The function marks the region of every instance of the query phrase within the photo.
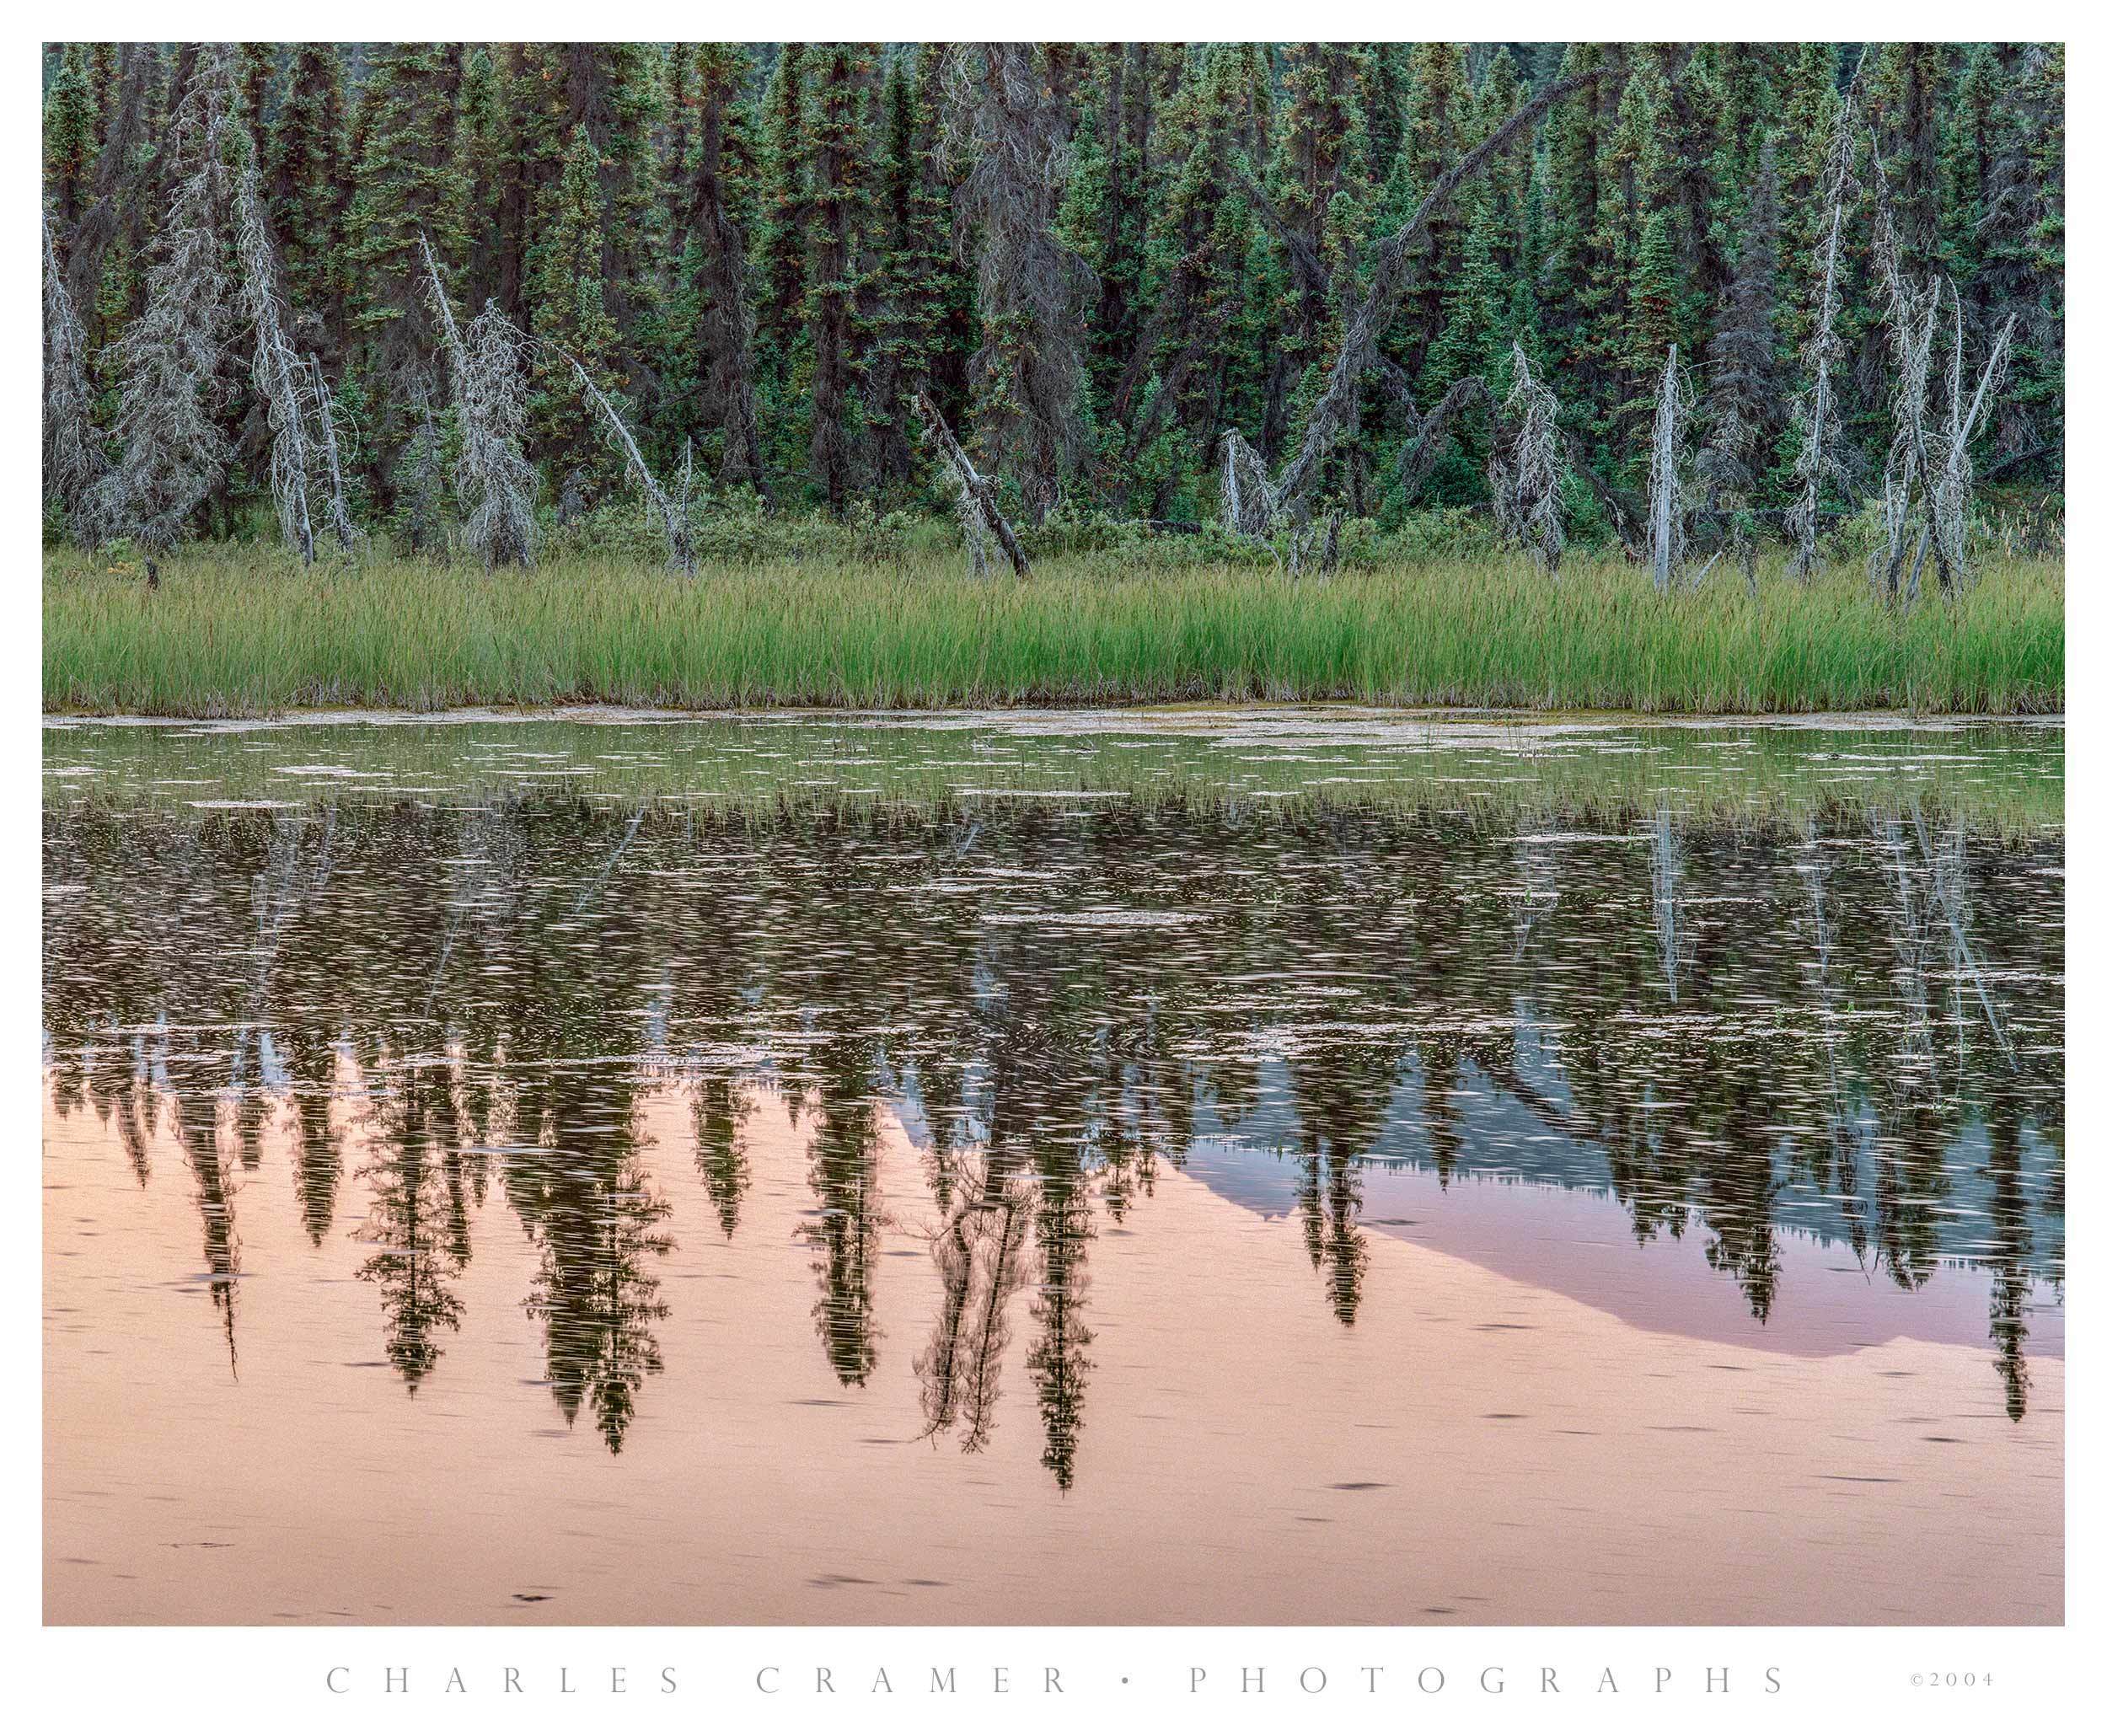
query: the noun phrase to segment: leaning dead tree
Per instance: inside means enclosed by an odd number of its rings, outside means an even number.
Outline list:
[[[996,479],[981,474],[972,462],[926,390],[917,393],[916,404],[924,422],[926,437],[944,461],[957,490],[956,508],[967,544],[970,565],[975,576],[984,576],[987,569],[986,543],[990,537],[999,544],[1017,576],[1028,576],[1030,565],[1014,530],[1000,508]]]
[[[1493,400],[1482,378],[1469,375],[1453,383],[1436,405],[1409,427],[1409,443],[1402,449],[1397,463],[1399,499],[1407,505],[1416,500],[1446,445],[1453,425],[1465,411],[1474,407],[1489,409]],[[1404,408],[1413,409],[1407,397]]]
[[[1370,279],[1327,376],[1326,384],[1309,418],[1300,448],[1283,473],[1274,492],[1281,512],[1297,517],[1326,458],[1353,420],[1362,378],[1372,364],[1381,335],[1395,319],[1414,268],[1414,249],[1434,216],[1443,210],[1459,188],[1478,174],[1557,104],[1600,81],[1608,68],[1599,67],[1556,81],[1516,109],[1475,148],[1459,158],[1435,179],[1409,221],[1375,246]]]
[[[46,495],[57,504],[76,542],[90,547],[97,541],[93,506],[95,490],[108,467],[93,418],[85,362],[86,340],[57,259],[49,210],[43,213],[43,319],[42,443],[43,480]]]
[[[532,508],[537,478],[522,453],[521,437],[526,417],[525,338],[491,300],[464,333],[458,325],[427,239],[420,237],[429,292],[451,363],[458,452],[455,465],[456,492],[469,508],[462,534],[486,567],[507,564],[532,566],[537,534]]]
[[[667,549],[669,571],[691,576],[696,567],[692,524],[686,491],[678,502],[663,490],[651,473],[631,432],[614,405],[575,356],[558,346],[549,345],[571,367],[586,398],[595,408],[609,442],[622,458],[627,472],[660,522]]]
[[[1690,399],[1689,389],[1679,366],[1677,346],[1671,344],[1658,383],[1649,464],[1646,553],[1656,591],[1669,591],[1684,560],[1687,544],[1687,502],[1683,483],[1683,450]]]
[[[235,175],[236,254],[240,274],[240,300],[255,335],[251,378],[265,410],[271,433],[270,481],[282,535],[305,565],[312,565],[314,555],[314,520],[309,501],[310,479],[315,459],[309,438],[310,376],[287,335],[285,310],[276,287],[276,262],[253,161],[244,162]]]
[[[1970,447],[1986,425],[1990,406],[2004,378],[2019,316],[2010,315],[1995,337],[1971,394],[1964,390],[1964,340],[1960,305],[1956,297],[1947,426],[1943,433],[1928,442],[1933,464],[1927,484],[1936,555],[1943,583],[1956,590],[1965,583],[1968,573],[1967,544],[1976,477]]]
[[[1488,468],[1494,517],[1509,544],[1529,549],[1549,572],[1557,572],[1565,544],[1558,403],[1517,340],[1512,348],[1514,381],[1496,431]]]
[[[1845,217],[1858,192],[1852,170],[1858,141],[1858,79],[1855,76],[1836,118],[1825,174],[1828,215],[1822,256],[1822,287],[1817,317],[1803,351],[1800,373],[1806,383],[1793,405],[1793,422],[1800,441],[1793,472],[1797,492],[1784,521],[1796,544],[1791,571],[1804,579],[1816,561],[1821,497],[1826,486],[1846,485],[1837,385],[1842,370],[1844,346],[1836,330]],[[1861,74],[1873,57],[1873,45],[1867,45],[1859,63]]]
[[[317,414],[321,476],[325,485],[324,506],[330,528],[342,548],[347,550],[354,547],[361,535],[349,511],[338,436],[335,394],[328,386],[319,356],[310,353],[303,359],[310,396]]]
[[[1283,522],[1290,529],[1291,569],[1312,553],[1335,560],[1338,538],[1336,520],[1326,525],[1322,542],[1306,533],[1309,497],[1326,459],[1359,415],[1359,394],[1364,376],[1386,367],[1377,346],[1382,334],[1396,318],[1414,270],[1416,246],[1431,222],[1461,186],[1478,174],[1559,103],[1599,82],[1608,68],[1598,67],[1556,81],[1518,107],[1475,147],[1458,158],[1434,179],[1409,221],[1373,248],[1373,267],[1305,428],[1301,445],[1275,483],[1269,480],[1257,453],[1236,430],[1224,435],[1223,506],[1225,519],[1238,535],[1268,538]],[[1482,381],[1473,381],[1449,394],[1422,422],[1406,459],[1407,481],[1433,462],[1448,422],[1474,394],[1483,395]]]

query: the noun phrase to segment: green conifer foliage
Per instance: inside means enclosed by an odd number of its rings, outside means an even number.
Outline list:
[[[1400,223],[1410,216],[1426,190],[1474,142],[1477,109],[1466,81],[1463,46],[1456,43],[1421,43],[1411,49],[1407,123],[1392,175],[1393,192],[1386,201],[1386,214]],[[1407,372],[1416,382],[1442,332],[1445,305],[1453,300],[1452,275],[1460,265],[1464,236],[1473,212],[1453,203],[1432,218],[1416,251],[1413,281],[1401,307],[1397,351]],[[1424,406],[1430,387],[1419,392]]]
[[[756,173],[745,92],[748,52],[737,44],[696,45],[677,92],[684,116],[674,136],[684,155],[669,167],[674,228],[687,237],[679,268],[679,287],[664,372],[673,426],[684,437],[694,431],[725,483],[767,489],[755,401],[753,314],[748,255],[756,201]]]
[[[621,468],[567,359],[573,358],[611,397],[620,391],[615,374],[619,335],[607,304],[603,260],[607,217],[598,160],[588,131],[576,131],[557,183],[538,224],[532,294],[538,353],[530,424],[544,467],[566,512],[592,503],[618,478]]]
[[[300,339],[334,367],[345,343],[350,281],[346,259],[350,169],[346,107],[340,55],[333,43],[303,43],[292,50],[283,97],[263,144],[263,174],[267,207],[278,247],[285,297],[297,317],[310,323]]]
[[[1557,463],[1574,481],[1576,538],[1627,531],[1669,349],[1691,373],[1697,543],[1774,527],[1773,508],[1807,502],[1797,400],[1821,301],[1833,158],[1848,168],[1816,498],[1821,520],[1850,511],[1891,442],[1895,362],[1871,242],[1877,189],[1909,279],[1953,282],[1969,375],[2010,319],[2009,367],[1968,458],[1986,487],[2054,498],[2064,470],[2064,52],[2053,44],[49,44],[41,56],[43,194],[94,425],[150,456],[150,419],[119,348],[158,297],[163,359],[208,319],[170,291],[165,228],[208,106],[228,165],[254,147],[292,349],[319,357],[356,506],[373,528],[443,543],[432,481],[457,444],[422,254],[426,241],[464,324],[488,302],[539,346],[524,432],[544,509],[572,512],[624,485],[596,404],[561,357],[576,356],[631,427],[656,474],[700,474],[788,509],[928,506],[935,497],[917,398],[925,390],[1019,517],[1071,508],[1181,522],[1214,516],[1224,463],[1284,465],[1332,392],[1295,507],[1396,518],[1431,506],[1482,510],[1499,425],[1468,382],[1504,403],[1518,353],[1558,405]],[[192,453],[226,447],[200,503],[157,512],[157,533],[244,528],[271,479],[244,350],[212,344],[190,398],[164,391]],[[1538,88],[1587,75],[1445,196],[1403,257],[1381,244]],[[1933,340],[1933,407],[1942,412],[1955,342],[1950,305]],[[1349,330],[1367,366],[1356,381],[1327,382]]]
[[[866,303],[872,221],[871,165],[865,160],[867,92],[872,74],[872,56],[859,45],[834,44],[819,51],[810,107],[812,192],[807,238],[810,260],[807,311],[812,351],[811,483],[816,497],[837,514],[844,510],[857,481],[857,451],[863,432],[861,379],[868,362]]]
[[[62,51],[57,72],[45,96],[43,115],[43,157],[46,196],[63,237],[78,221],[84,206],[98,147],[98,105],[91,62],[85,46],[70,43]]]
[[[350,341],[373,418],[365,444],[369,483],[378,507],[390,512],[394,501],[394,461],[421,422],[416,407],[418,382],[429,380],[438,337],[427,295],[420,239],[426,240],[443,269],[458,269],[465,250],[457,138],[463,51],[458,44],[389,44],[377,49],[359,97],[358,137],[346,225]]]
[[[1284,56],[1283,83],[1286,99],[1273,170],[1273,201],[1290,240],[1284,250],[1285,297],[1276,320],[1280,334],[1262,449],[1273,453],[1295,439],[1337,352],[1374,196],[1364,105],[1365,56],[1341,44],[1291,45]],[[1328,462],[1319,492],[1341,490],[1356,512],[1367,504],[1367,460],[1356,426],[1347,430]]]

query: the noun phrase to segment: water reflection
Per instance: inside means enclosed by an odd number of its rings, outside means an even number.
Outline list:
[[[1788,1315],[1799,1276],[1841,1251],[1886,1291],[1894,1331],[1943,1272],[1987,1274],[1987,1335],[2008,1417],[2027,1410],[2029,1337],[2063,1282],[2061,832],[1980,830],[1939,806],[1815,803],[1788,817],[1600,806],[1552,817],[1413,803],[1306,806],[1215,798],[696,806],[558,796],[531,787],[474,801],[373,799],[175,812],[73,799],[46,813],[46,1055],[54,1113],[99,1116],[144,1189],[165,1128],[188,1170],[212,1325],[239,1370],[242,1214],[292,1210],[313,1245],[344,1229],[362,1242],[379,1351],[413,1396],[436,1381],[469,1311],[464,1288],[492,1187],[532,1250],[520,1307],[539,1332],[554,1404],[620,1452],[662,1357],[667,1271],[683,1240],[739,1239],[758,1174],[748,1132],[763,1104],[782,1104],[804,1139],[805,1247],[815,1347],[841,1389],[862,1389],[896,1356],[912,1366],[927,1440],[971,1455],[988,1447],[1006,1377],[1031,1384],[1047,1474],[1064,1491],[1085,1475],[1093,1360],[1091,1258],[1107,1234],[1145,1236],[1160,1172],[1204,1160],[1209,1185],[1293,1211],[1322,1296],[1341,1328],[1406,1302],[1371,1280],[1370,1236],[1421,1228],[1373,1214],[1370,1193],[1400,1173],[1495,1179],[1536,1198],[1609,1196],[1638,1245],[1697,1243],[1708,1284],[1733,1285],[1756,1323]],[[908,1346],[887,1342],[879,1305],[893,1251],[926,1258],[936,1301]],[[878,1152],[895,1121],[919,1148],[927,1199],[888,1201]],[[659,1178],[692,1163],[710,1213],[679,1224]],[[646,1139],[647,1106],[672,1096],[689,1149]],[[264,1177],[271,1128],[283,1133],[290,1176]],[[1587,1264],[1579,1240],[1545,1256],[1547,1273]]]

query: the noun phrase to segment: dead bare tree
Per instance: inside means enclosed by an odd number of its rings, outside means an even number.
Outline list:
[[[1262,539],[1267,538],[1279,513],[1279,502],[1262,456],[1236,428],[1226,429],[1221,441],[1223,467],[1221,489],[1223,518],[1233,534]]]
[[[1971,394],[1964,394],[1963,331],[1957,297],[1947,428],[1929,442],[1933,465],[1927,482],[1927,498],[1942,583],[1959,591],[1968,575],[1967,544],[1976,478],[1970,446],[1986,425],[1991,405],[2003,379],[2019,318],[2017,313],[2008,317],[1997,335]]]
[[[1557,571],[1565,543],[1558,402],[1516,340],[1512,350],[1514,379],[1488,462],[1488,480],[1495,517],[1510,544],[1527,548],[1550,573]]]
[[[926,390],[917,394],[916,403],[924,421],[926,437],[946,465],[957,488],[957,508],[968,548],[969,564],[975,576],[984,576],[986,571],[985,539],[991,536],[999,544],[1017,577],[1029,576],[1030,565],[1015,532],[999,506],[997,481],[978,471]]]
[[[225,479],[229,453],[218,420],[221,360],[229,337],[234,293],[225,265],[229,206],[226,155],[237,98],[231,51],[225,44],[203,47],[180,99],[172,129],[170,202],[146,276],[146,304],[113,347],[123,383],[113,432],[120,453],[95,492],[93,515],[103,535],[130,537],[143,550],[149,587],[158,583],[158,559],[185,534],[193,515]]]
[[[49,209],[43,212],[43,315],[42,453],[44,490],[57,505],[75,541],[88,547],[99,540],[93,507],[96,490],[107,471],[107,463],[93,418],[85,364],[86,340],[57,258]]]
[[[1470,375],[1455,381],[1431,410],[1419,417],[1407,397],[1404,408],[1413,415],[1409,430],[1410,443],[1401,450],[1398,460],[1399,499],[1407,505],[1415,500],[1446,446],[1453,425],[1466,410],[1474,407],[1490,408],[1492,400],[1482,378]]]
[[[487,567],[504,564],[533,565],[537,535],[532,507],[537,478],[521,452],[521,434],[526,419],[525,338],[491,299],[464,334],[458,328],[428,241],[420,237],[429,294],[452,364],[458,450],[455,469],[456,492],[469,506],[463,537]]]
[[[1890,600],[1916,601],[1933,528],[1926,493],[1929,467],[1926,425],[1943,283],[1936,277],[1913,283],[1902,268],[1885,175],[1876,148],[1871,158],[1874,174],[1874,257],[1884,293],[1885,325],[1894,378],[1889,398],[1893,431],[1883,474],[1880,507],[1885,546],[1868,551],[1868,578],[1877,593]],[[1906,587],[1901,576],[1905,561],[1911,561]],[[1915,559],[1909,560],[1914,529]]]
[[[1647,555],[1657,592],[1669,591],[1683,561],[1687,544],[1687,505],[1682,474],[1682,449],[1690,395],[1679,364],[1677,346],[1671,344],[1657,387],[1649,471]]]
[[[308,373],[287,335],[285,310],[277,287],[277,266],[253,158],[244,162],[234,175],[236,253],[240,271],[240,299],[254,335],[253,383],[265,410],[271,431],[270,480],[281,533],[305,566],[313,565],[315,533],[308,496],[314,458],[309,438]]]
[[[1370,276],[1307,424],[1301,447],[1280,478],[1275,494],[1284,512],[1299,517],[1304,496],[1313,484],[1324,459],[1353,420],[1362,377],[1370,367],[1381,336],[1395,319],[1415,265],[1415,246],[1434,217],[1445,208],[1459,187],[1475,177],[1557,104],[1597,83],[1608,71],[1606,66],[1557,80],[1520,105],[1473,149],[1460,157],[1434,180],[1413,215],[1402,228],[1375,245]]]
[[[317,417],[319,442],[321,479],[326,485],[325,511],[330,526],[341,548],[347,551],[355,547],[360,536],[349,509],[340,459],[335,395],[329,387],[319,357],[310,352],[305,358],[308,389]]]
[[[1816,560],[1823,488],[1847,485],[1836,385],[1843,359],[1843,346],[1836,329],[1845,216],[1858,191],[1852,169],[1858,142],[1858,81],[1856,76],[1836,119],[1826,172],[1828,223],[1822,258],[1822,288],[1817,319],[1800,358],[1804,384],[1793,405],[1793,421],[1800,441],[1793,473],[1798,492],[1786,515],[1786,526],[1796,543],[1791,570],[1803,579],[1811,573]],[[1872,45],[1868,45],[1860,62],[1860,72],[1872,58]]]
[[[595,407],[609,443],[623,458],[626,470],[660,521],[667,548],[669,571],[692,576],[696,568],[692,527],[685,496],[678,502],[667,494],[652,474],[632,434],[617,409],[576,356],[559,346],[549,345],[571,367],[588,401]]]
[[[1009,469],[1034,520],[1043,520],[1058,499],[1062,480],[1082,462],[1089,444],[1081,414],[1084,340],[1081,307],[1096,281],[1086,263],[1060,237],[1059,217],[1070,165],[1067,110],[1044,75],[1043,56],[1067,51],[1053,45],[1011,42],[956,46],[946,52],[949,155],[966,170],[957,196],[962,241],[970,225],[980,232],[977,294],[984,340],[973,358],[977,430],[997,469]]]

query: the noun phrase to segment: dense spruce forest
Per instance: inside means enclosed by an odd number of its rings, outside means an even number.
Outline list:
[[[308,559],[367,544],[525,563],[554,535],[636,534],[690,571],[713,523],[858,525],[955,512],[975,567],[1096,527],[1335,565],[1339,544],[1434,523],[1557,560],[1568,542],[1624,546],[1662,581],[1775,541],[1805,571],[1842,522],[1858,522],[1877,584],[1912,596],[1928,556],[1958,586],[1987,498],[2060,518],[2063,442],[2063,49],[2039,44],[51,44],[44,68],[45,478],[51,535],[160,554],[191,536],[280,538]]]

